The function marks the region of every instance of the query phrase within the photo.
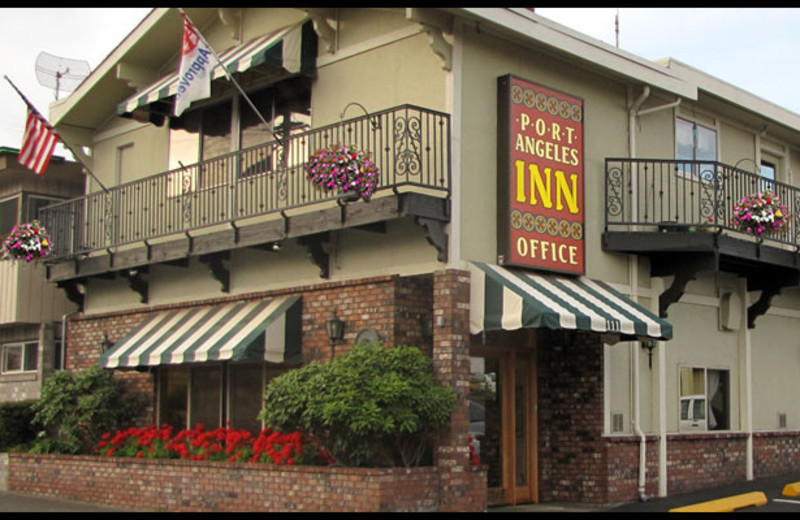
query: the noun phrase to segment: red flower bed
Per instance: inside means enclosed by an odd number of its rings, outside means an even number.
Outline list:
[[[206,430],[202,424],[198,424],[193,429],[181,431],[173,437],[173,427],[165,424],[159,429],[155,424],[145,428],[132,428],[104,434],[96,449],[97,454],[112,457],[128,457],[162,459],[179,459],[242,462],[258,462],[282,465],[328,465],[334,462],[333,458],[313,440],[309,442],[299,431],[286,434],[265,427],[256,438],[248,431],[221,427],[213,430]]]

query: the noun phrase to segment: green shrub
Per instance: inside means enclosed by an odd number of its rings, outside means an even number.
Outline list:
[[[415,347],[385,348],[381,345],[362,345],[328,363],[315,362],[277,377],[266,387],[264,408],[261,415],[266,424],[283,431],[300,431],[317,439],[329,453],[342,464],[353,466],[417,466],[429,455],[436,431],[448,422],[455,403],[455,395],[452,389],[436,385],[434,380],[431,360]]]
[[[36,400],[28,400],[24,401],[0,403],[0,452],[10,451],[26,445],[30,443],[35,439],[37,431],[33,423],[35,412],[33,408]]]
[[[104,432],[116,430],[128,425],[137,407],[137,401],[125,393],[121,385],[113,376],[112,372],[97,367],[76,372],[57,371],[44,382],[41,398],[34,407],[36,412],[35,421],[45,429],[37,439],[32,451],[39,453],[65,453],[69,454],[90,453]]]

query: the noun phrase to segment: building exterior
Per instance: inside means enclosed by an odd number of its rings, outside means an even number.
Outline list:
[[[77,310],[56,285],[47,282],[44,266],[40,262],[0,261],[0,277],[3,296],[0,305],[0,401],[16,401],[39,398],[42,381],[55,369],[60,368],[62,327],[62,318]],[[0,234],[4,239],[16,225],[36,219],[38,210],[45,206],[84,194],[84,176],[79,165],[54,156],[46,176],[38,176],[17,162],[18,149],[0,148]]]
[[[363,341],[418,345],[432,356],[438,381],[456,388],[459,405],[435,452],[444,509],[477,483],[464,477],[471,443],[487,467],[489,504],[559,501],[617,503],[796,470],[800,462],[800,412],[795,401],[800,379],[795,329],[799,332],[797,195],[793,175],[799,161],[800,117],[675,60],[652,63],[549,21],[524,8],[420,8],[222,8],[186,10],[265,119],[261,119],[233,83],[215,71],[210,98],[193,103],[180,117],[173,117],[182,22],[176,9],[154,9],[72,95],[52,105],[50,120],[67,140],[92,149],[91,164],[109,192],[92,185],[87,195],[45,210],[44,219],[57,245],[47,273],[82,310],[68,321],[67,369],[102,364],[152,398],[142,420],[256,428],[262,385],[275,375],[312,359],[328,359]],[[335,145],[368,151],[381,173],[370,201],[317,188],[303,167],[317,150]],[[754,235],[732,219],[740,198],[766,190],[785,205],[776,229]],[[344,323],[343,338],[328,335],[327,323],[334,318]]]

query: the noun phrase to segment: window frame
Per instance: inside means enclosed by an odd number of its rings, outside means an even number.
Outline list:
[[[715,165],[711,172],[713,176],[710,180],[716,177],[716,165],[719,161],[720,152],[719,139],[719,130],[716,124],[712,126],[697,120],[678,115],[675,118],[675,159],[677,163],[677,170],[678,174],[692,179],[698,180],[704,178],[702,171],[698,171],[695,163],[707,163]],[[714,158],[710,159],[698,158],[699,142],[700,142],[698,128],[701,128],[713,132],[714,140]],[[679,140],[680,130],[680,124],[686,124],[691,125],[692,141],[692,158],[680,157],[681,144]],[[693,161],[693,164],[685,163],[680,161]],[[684,168],[688,165],[689,169]]]
[[[21,192],[7,197],[0,198],[0,206],[11,201],[16,201],[16,207],[14,221],[6,228],[5,224],[2,221],[2,212],[0,212],[0,237],[4,237],[9,234],[15,225],[19,224],[20,220],[22,202],[21,199]]]
[[[201,164],[229,154],[261,146],[267,142],[243,145],[245,138],[244,132],[251,127],[244,127],[243,121],[253,119],[252,108],[239,92],[212,99],[186,112],[182,117],[198,117],[196,137],[194,141],[197,156],[189,164],[185,164],[186,169],[192,164]],[[291,78],[277,82],[249,89],[247,95],[252,98],[264,94],[270,98],[270,107],[261,106],[264,117],[269,118],[269,132],[280,137],[287,133],[291,135],[305,131],[311,126],[311,94],[312,88],[310,80],[299,78]],[[234,179],[227,179],[223,182],[209,182],[209,174],[203,170],[203,166],[188,172],[177,163],[178,159],[172,155],[173,140],[172,131],[185,130],[182,122],[177,128],[169,127],[170,137],[168,160],[170,171],[174,171],[170,178],[180,182],[170,181],[168,196],[173,198],[217,187],[255,175],[274,171],[277,157],[272,153],[263,160],[264,166],[253,171],[252,165],[247,166],[240,163],[240,159],[234,162],[236,171]],[[206,158],[206,145],[205,129],[207,125],[206,114],[227,104],[230,108],[228,137],[230,150],[224,154]],[[297,97],[285,92],[304,92],[307,88],[307,100],[305,92]],[[295,81],[303,82],[299,86]]]
[[[35,193],[25,194],[25,203],[24,212],[27,216],[26,221],[30,221],[38,218],[38,212],[32,214],[32,199],[42,200],[49,202],[44,207],[62,202],[68,199],[50,195],[43,195]]]
[[[196,419],[193,407],[194,400],[197,396],[193,395],[192,387],[198,383],[195,379],[197,370],[214,368],[219,370],[221,375],[219,382],[219,424],[209,424],[203,423],[207,430],[232,424],[232,428],[241,429],[242,426],[234,422],[235,404],[232,400],[233,396],[233,387],[231,380],[233,369],[238,366],[258,366],[261,376],[258,385],[260,394],[259,403],[263,404],[263,391],[268,381],[292,368],[281,364],[276,365],[265,362],[241,362],[203,363],[159,366],[156,381],[156,417],[158,424],[163,424],[168,416],[170,411],[165,408],[166,398],[164,394],[170,369],[183,369],[188,371],[185,384],[186,402],[183,409],[176,414],[185,413],[185,424],[170,424],[178,431],[195,427]],[[262,430],[264,421],[260,421]]]
[[[692,433],[727,432],[732,431],[731,421],[730,420],[732,408],[730,387],[731,381],[731,369],[727,367],[706,366],[698,365],[678,365],[678,397],[677,401],[678,411],[678,433]],[[726,385],[724,397],[726,401],[724,410],[727,416],[727,427],[721,428],[709,429],[708,422],[711,411],[712,401],[715,396],[708,396],[708,375],[709,371],[713,371],[727,374],[725,380]],[[691,394],[683,395],[682,380],[681,374],[684,369],[699,370],[703,370],[703,392],[702,397],[705,402],[705,412],[702,421],[702,427],[698,428],[686,426],[685,423],[693,421],[694,417],[694,409],[696,405],[694,399],[702,395],[700,394]],[[692,411],[692,419],[683,419],[684,399],[691,399],[688,403],[688,409]]]
[[[0,346],[0,374],[4,375],[37,373],[39,369],[39,342],[34,339],[29,341],[24,341],[5,343]],[[19,369],[15,369],[9,370],[7,366],[8,352],[12,349],[19,349],[20,353],[20,358]],[[29,357],[29,347],[32,347],[34,360],[34,364],[33,368],[27,368],[30,362]]]

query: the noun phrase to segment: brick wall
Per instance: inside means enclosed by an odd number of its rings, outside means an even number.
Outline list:
[[[603,503],[620,503],[638,501],[640,442],[639,436],[629,435],[624,436],[608,436],[603,439],[603,449],[605,453],[607,478],[607,495]],[[659,450],[659,437],[654,435],[645,436],[646,444],[646,465],[645,494],[649,497],[657,496],[658,492]]]
[[[668,435],[667,441],[668,451],[667,457],[668,491],[670,495],[708,488],[746,480],[746,434],[732,432],[683,435]]]
[[[268,511],[367,512],[436,511],[439,507],[439,473],[434,467],[380,469],[285,466],[243,463],[199,462],[179,460],[143,460],[87,456],[37,455],[15,453],[10,455],[9,490],[115,506],[141,511],[199,512]]]
[[[354,343],[358,332],[367,328],[375,330],[386,347],[397,344],[418,346],[430,354],[430,338],[424,338],[420,327],[419,316],[430,316],[432,312],[432,278],[423,276],[417,277],[382,276],[352,281],[327,283],[293,289],[254,293],[232,297],[223,297],[190,303],[196,305],[212,305],[235,301],[296,294],[303,295],[303,355],[306,360],[329,360],[332,352],[325,325],[334,310],[345,323],[344,338],[335,348],[336,356],[349,351]],[[156,312],[184,307],[188,304],[169,304],[142,309],[77,316],[68,321],[67,370],[84,369],[98,364],[101,353],[100,345],[106,335],[111,342],[119,341],[140,323]],[[131,370],[119,370],[115,373],[128,389],[141,395],[144,405],[137,420],[140,424],[148,424],[153,421],[155,406],[153,373],[139,372]]]
[[[544,336],[539,352],[539,373],[538,382],[539,404],[539,438],[540,500],[544,502],[552,501],[602,503],[607,501],[606,453],[603,447],[603,347],[597,338],[590,335],[578,334],[566,342],[558,331]]]
[[[754,478],[760,478],[780,475],[797,472],[800,467],[800,431],[774,431],[772,432],[758,432],[753,434]]]
[[[456,407],[449,426],[445,428],[438,439],[435,463],[440,473],[442,511],[462,511],[479,510],[485,507],[487,500],[486,472],[483,467],[476,471],[470,466],[469,453],[469,407],[468,398],[470,373],[469,352],[469,301],[470,297],[469,272],[457,270],[435,272],[433,286],[434,317],[433,336],[433,360],[435,376],[439,383],[453,388],[456,392]]]
[[[443,497],[441,510],[454,511],[484,510],[486,506],[486,468],[473,468],[469,462],[468,434],[469,326],[469,274],[461,271],[443,271],[433,276],[417,276],[411,277],[383,276],[359,280],[328,283],[310,286],[192,302],[196,305],[210,305],[244,299],[264,298],[289,294],[303,294],[303,352],[305,360],[330,359],[332,353],[325,325],[334,310],[345,323],[344,340],[335,347],[335,356],[351,350],[359,331],[368,328],[376,331],[385,346],[415,345],[432,356],[437,381],[455,388],[458,396],[458,406],[436,452],[435,485],[428,482],[427,487]],[[78,316],[69,322],[67,356],[68,368],[73,370],[98,364],[100,355],[99,345],[105,333],[112,342],[118,341],[153,313],[187,305],[173,304],[137,310]],[[149,405],[142,410],[141,424],[152,423],[154,408],[153,383],[152,374],[132,371],[117,371],[118,375],[133,389],[144,395]],[[381,505],[383,509],[404,504],[405,494],[403,485],[395,483],[381,493],[396,494],[395,506]],[[424,331],[420,320],[426,320],[433,325],[428,336]],[[442,316],[444,327],[435,326],[436,316]]]

